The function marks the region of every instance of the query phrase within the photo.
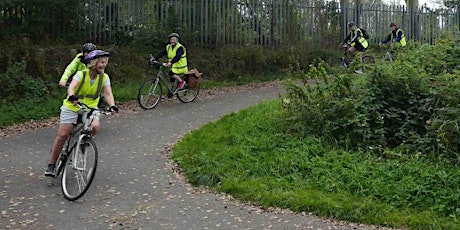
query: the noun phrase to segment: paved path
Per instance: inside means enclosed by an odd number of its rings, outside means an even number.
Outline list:
[[[103,129],[95,139],[99,150],[99,164],[95,178],[90,188],[83,198],[75,202],[69,202],[62,196],[59,179],[52,179],[42,176],[49,154],[50,147],[56,131],[56,127],[26,132],[16,136],[0,139],[0,229],[180,229],[366,229],[371,229],[366,227],[340,223],[314,217],[307,214],[296,214],[283,210],[275,210],[264,211],[257,207],[239,202],[224,194],[218,194],[190,186],[177,172],[176,167],[168,158],[168,148],[187,132],[224,115],[255,104],[263,100],[277,98],[282,89],[275,87],[235,93],[223,93],[209,99],[202,99],[193,103],[183,104],[174,101],[162,104],[153,110],[147,111],[139,110],[109,118],[103,117]]]

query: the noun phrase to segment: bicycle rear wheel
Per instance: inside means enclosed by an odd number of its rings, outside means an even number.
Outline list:
[[[69,156],[65,164],[63,173],[61,181],[62,190],[64,195],[67,200],[73,201],[78,199],[84,195],[89,188],[94,178],[97,169],[98,153],[95,143],[92,139],[85,139],[81,141],[80,146],[76,146]]]
[[[180,101],[184,103],[188,103],[194,101],[197,97],[199,93],[200,87],[199,83],[196,88],[195,86],[195,89],[192,89],[186,84],[183,89],[182,89],[177,92],[177,96]]]
[[[156,78],[154,79],[150,79],[143,83],[140,88],[138,92],[138,102],[140,106],[144,109],[149,110],[147,109],[152,109],[158,104],[161,99],[162,93],[162,87],[158,79]]]

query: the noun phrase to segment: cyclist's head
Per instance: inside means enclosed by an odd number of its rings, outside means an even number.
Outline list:
[[[82,51],[84,55],[86,55],[90,52],[96,50],[96,46],[92,43],[85,43],[83,46]]]
[[[179,38],[179,34],[177,33],[172,33],[168,35],[168,37],[170,41],[171,44],[174,45],[178,42]]]
[[[389,27],[394,27],[392,26],[397,27],[397,24],[395,22],[391,22]]]
[[[353,23],[355,22],[349,22],[348,25],[349,30],[350,29],[354,29],[355,24]]]
[[[107,52],[102,50],[93,50],[95,51],[91,51],[84,59],[84,61],[89,69],[95,66],[97,66],[96,65],[100,58],[108,57],[111,55]]]

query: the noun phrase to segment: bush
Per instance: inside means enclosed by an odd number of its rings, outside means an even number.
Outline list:
[[[31,76],[26,73],[26,61],[21,62],[12,64],[7,69],[5,73],[0,74],[0,85],[2,85],[2,91],[0,91],[0,100],[4,102],[15,101],[19,99],[26,98],[37,98],[42,97],[48,95],[50,91],[39,79],[35,79]]]
[[[398,61],[390,63],[382,63],[366,74],[360,76],[349,74],[333,76],[323,62],[311,68],[305,77],[302,84],[291,82],[287,83],[287,96],[285,100],[285,116],[291,121],[288,130],[302,133],[315,135],[334,142],[351,149],[371,149],[377,154],[384,157],[407,156],[417,156],[424,155],[433,160],[442,159],[457,164],[460,159],[457,153],[460,149],[458,107],[460,103],[459,79],[449,72],[455,72],[459,61],[455,59],[456,55],[451,52],[445,52],[453,46],[451,42],[447,41],[438,44],[434,47],[425,45],[405,50],[404,54],[398,56]]]

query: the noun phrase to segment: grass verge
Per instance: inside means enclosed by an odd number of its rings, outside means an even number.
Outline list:
[[[265,207],[275,206],[299,212],[304,211],[341,220],[386,226],[415,229],[460,229],[454,209],[449,217],[445,215],[447,209],[458,207],[458,203],[448,207],[436,207],[436,201],[446,196],[458,196],[459,190],[458,179],[460,175],[457,169],[441,165],[433,165],[421,159],[405,162],[395,159],[382,159],[360,152],[350,152],[323,144],[320,139],[311,137],[302,139],[292,134],[284,133],[282,128],[283,122],[280,115],[281,105],[279,100],[264,103],[237,113],[233,113],[188,134],[175,146],[172,157],[179,165],[191,183],[198,186],[207,186],[221,192],[226,192],[241,200],[253,202]]]

